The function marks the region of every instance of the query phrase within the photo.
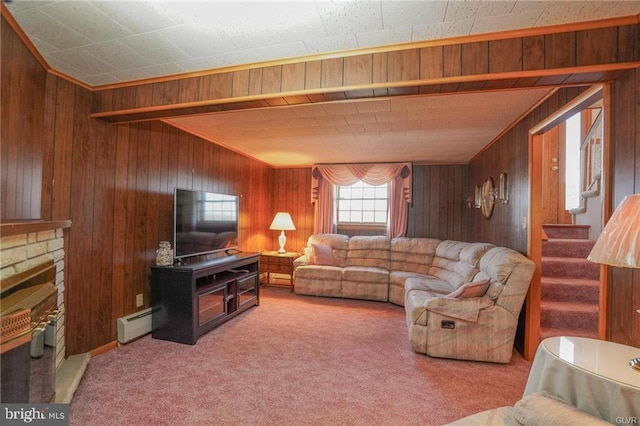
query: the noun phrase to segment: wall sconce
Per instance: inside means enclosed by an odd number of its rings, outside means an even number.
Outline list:
[[[507,204],[509,200],[509,196],[507,182],[507,174],[508,173],[504,172],[499,175],[499,182],[497,190],[496,198],[495,202],[502,204]]]
[[[482,186],[478,185],[476,185],[474,190],[474,194],[473,198],[472,196],[467,197],[467,204],[469,209],[475,208],[478,209],[481,207],[482,197]]]

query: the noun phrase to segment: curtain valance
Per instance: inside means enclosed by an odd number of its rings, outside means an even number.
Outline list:
[[[322,178],[334,185],[351,185],[360,180],[371,185],[380,185],[400,178],[402,190],[402,196],[405,202],[412,203],[412,164],[407,162],[405,163],[383,163],[361,164],[342,164],[314,165],[312,171],[312,177],[311,200],[313,204],[318,200],[320,181]]]

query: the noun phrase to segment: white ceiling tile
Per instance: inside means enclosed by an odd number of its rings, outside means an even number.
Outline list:
[[[116,40],[93,44],[81,49],[98,58],[105,58],[104,61],[120,71],[150,66],[154,65],[150,60],[142,56],[117,40]]]
[[[177,22],[161,7],[161,2],[153,1],[98,1],[92,2],[97,8],[131,32],[137,34],[158,30],[177,25]]]
[[[445,17],[445,21],[455,21],[471,19],[487,16],[503,15],[511,12],[516,2],[514,1],[449,1]]]
[[[55,52],[46,55],[45,58],[51,59],[55,59],[56,63],[64,63],[76,69],[80,70],[85,75],[108,73],[116,70],[117,69],[98,58],[87,55],[81,48],[75,48]]]
[[[356,36],[355,34],[348,34],[320,39],[309,40],[303,41],[310,54],[317,54],[327,52],[343,51],[345,50],[356,49],[358,46]]]
[[[155,64],[163,64],[171,62],[181,61],[187,59],[188,55],[174,45],[165,37],[162,34],[155,32],[127,37],[120,40],[127,46],[138,54],[148,59]]]
[[[49,45],[53,46],[57,49],[67,49],[77,47],[91,43],[92,41],[73,29],[66,26],[37,9],[29,9],[17,14],[16,18],[20,20],[20,25],[27,33],[41,40],[45,40]]]
[[[98,42],[117,39],[131,35],[132,33],[87,1],[66,1],[42,7],[40,11],[52,17],[66,26],[78,32],[93,42]]]
[[[379,31],[356,34],[357,44],[359,48],[373,47],[405,43],[412,38],[412,28],[408,26],[407,27],[397,28]]]
[[[50,4],[54,1],[43,1],[31,0],[29,1],[5,1],[4,4],[8,9],[14,16],[17,14],[26,10],[38,8]]]
[[[185,70],[181,68],[176,63],[170,62],[171,63],[160,64],[147,67],[138,68],[141,72],[145,74],[147,78],[162,76],[167,75],[177,74],[185,72]]]
[[[443,22],[447,8],[448,2],[440,0],[430,1],[421,0],[414,1],[382,0],[383,26],[385,29],[403,27],[410,27],[414,25],[422,25],[432,23]]]
[[[344,1],[333,2],[323,1],[317,1],[316,6],[328,35],[335,36],[383,30],[381,4],[377,1],[366,1],[362,2]]]
[[[442,38],[455,37],[469,35],[474,22],[473,18],[472,19],[464,20],[447,22],[432,24],[414,26],[413,31],[413,41],[429,40],[433,40]]]
[[[494,31],[504,31],[527,27],[533,27],[540,17],[542,12],[538,10],[533,10],[528,12],[518,13],[506,15],[492,16],[480,18],[476,19],[471,30],[471,34],[477,34],[486,33]]]

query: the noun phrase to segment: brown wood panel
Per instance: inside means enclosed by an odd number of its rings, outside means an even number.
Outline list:
[[[234,76],[232,72],[208,75],[200,77],[200,88],[198,100],[228,98],[233,96]]]
[[[264,76],[264,72],[267,70],[261,69],[251,69],[249,72],[249,95],[258,95],[264,93],[263,82]]]
[[[169,81],[160,83],[155,83],[151,85],[152,89],[152,96],[151,105],[159,105],[174,104],[179,102],[180,98],[180,86],[181,80],[173,80]]]
[[[450,45],[444,46],[443,51],[443,73],[444,77],[451,77],[458,76],[462,74],[462,48],[460,44],[456,45]]]
[[[519,38],[514,38],[512,39],[497,40],[489,42],[489,68],[488,72],[493,73],[514,72],[523,70],[523,39]]]
[[[466,199],[468,195],[467,165],[446,165],[442,166],[420,165],[413,165],[414,176],[413,185],[413,204],[409,207],[408,218],[407,236],[414,237],[467,240],[467,226],[468,214],[466,204]]]
[[[462,65],[461,70],[461,74],[466,75],[481,74],[485,74],[489,72],[489,42],[477,42],[475,43],[466,43],[461,46],[461,59]]]
[[[321,87],[322,72],[322,61],[312,61],[307,63],[306,64],[305,85],[305,89],[310,90],[317,89]]]
[[[579,66],[613,62],[617,61],[618,31],[617,27],[606,28],[578,31],[576,35],[576,61]]]
[[[420,51],[420,79],[428,79],[443,78],[443,46],[433,46],[435,47],[422,48]]]
[[[347,57],[344,58],[344,85],[348,86],[353,85],[371,84],[373,81],[373,56],[370,54],[366,55],[362,55]]]
[[[241,70],[233,73],[232,88],[232,97],[239,97],[246,96],[249,94],[250,80],[250,70]]]
[[[200,93],[200,84],[202,80],[200,77],[194,77],[190,78],[187,78],[180,81],[178,92],[178,102],[182,103],[194,99],[199,99]]]
[[[567,33],[562,33],[545,35],[545,68],[548,69],[568,67],[572,67],[576,65],[576,32],[569,32]]]
[[[2,142],[0,166],[0,187],[2,196],[0,200],[0,218],[5,219],[36,219],[41,218],[42,164],[45,147],[40,137],[44,124],[44,106],[42,99],[46,85],[46,74],[38,62],[15,34],[3,17],[1,23],[2,48],[0,61],[5,65],[0,68],[2,83],[1,100],[2,104],[0,134]]]
[[[71,216],[70,208],[71,186],[71,181],[72,177],[71,170],[73,159],[73,130],[74,124],[73,119],[75,112],[74,100],[75,86],[71,83],[64,80],[58,79],[56,97],[50,101],[55,104],[56,111],[55,120],[53,163],[54,164],[53,175],[54,182],[51,201],[52,207],[51,219],[69,219]]]
[[[286,64],[282,66],[282,91],[287,92],[303,90],[305,87],[305,68],[306,68],[304,63],[296,63],[292,64]]]
[[[389,52],[387,55],[388,59],[387,66],[388,66],[387,81],[391,82],[398,81],[403,81],[418,80],[420,77],[420,49],[407,49],[409,50],[404,50]]]
[[[321,61],[321,86],[323,88],[340,86],[343,84],[344,66],[344,58],[336,58],[334,59],[327,59]]]
[[[640,58],[640,25],[628,25],[618,27],[618,61],[623,62],[629,62],[638,61]]]

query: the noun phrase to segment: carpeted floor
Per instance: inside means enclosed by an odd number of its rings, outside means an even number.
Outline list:
[[[516,352],[508,365],[431,358],[412,351],[408,340],[403,308],[387,303],[297,296],[282,288],[262,287],[261,304],[200,338],[193,346],[157,340],[148,336],[93,358],[71,403],[70,416],[72,425],[289,425],[439,425],[488,408],[514,404],[522,395],[531,363],[526,361]]]

